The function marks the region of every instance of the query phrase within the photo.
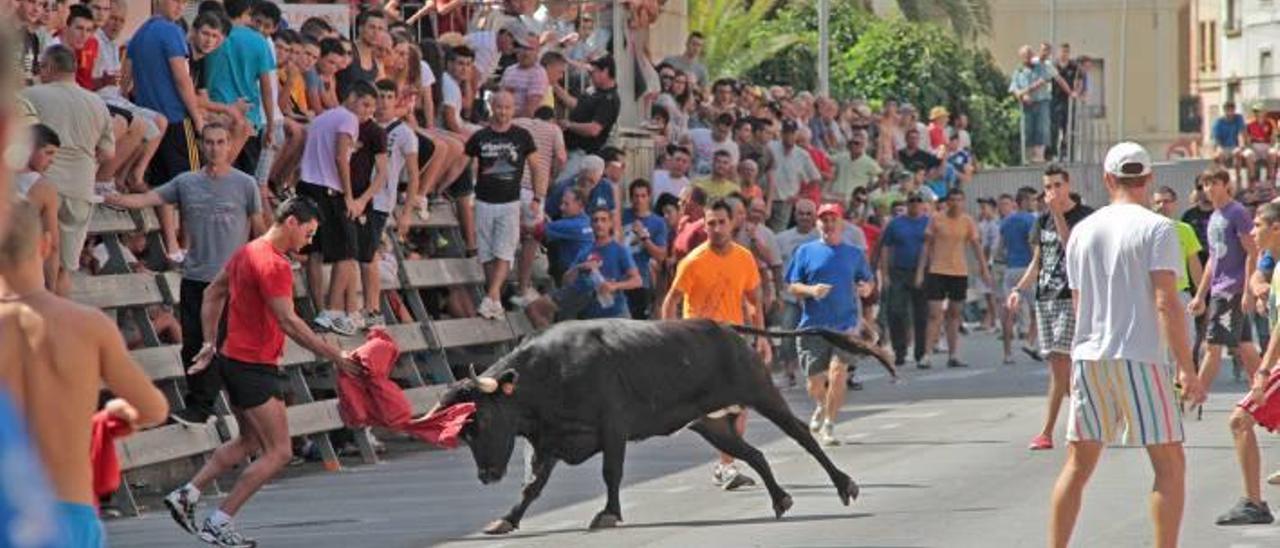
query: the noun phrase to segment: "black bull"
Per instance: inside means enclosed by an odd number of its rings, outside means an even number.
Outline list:
[[[503,478],[517,436],[524,436],[533,446],[533,481],[523,487],[521,499],[506,515],[486,526],[485,533],[500,534],[515,530],[530,503],[539,496],[557,460],[576,466],[601,451],[608,502],[592,521],[591,528],[610,527],[622,520],[619,496],[626,442],[671,434],[687,426],[721,451],[747,463],[765,482],[776,517],[780,517],[792,506],[792,498],[780,487],[762,453],[739,436],[733,427],[734,413],[713,413],[737,404],[753,408],[798,443],[825,469],[845,506],[858,495],[858,485],[830,461],[802,421],[792,414],[760,358],[737,332],[763,334],[758,330],[701,320],[651,322],[613,319],[561,323],[525,341],[483,373],[455,384],[441,399],[441,406],[474,401],[477,410],[460,434],[473,452],[481,482],[488,484]],[[875,349],[831,331],[768,332],[782,336],[817,335],[849,351],[874,356],[893,372],[885,357]]]

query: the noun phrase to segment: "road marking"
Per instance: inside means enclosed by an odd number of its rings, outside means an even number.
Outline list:
[[[853,440],[869,437],[869,433],[856,433],[858,434],[853,434],[845,437],[848,439],[855,439]]]
[[[665,493],[672,494],[676,494],[685,492],[689,491],[693,489],[692,485],[684,484],[686,485],[682,485],[670,488],[664,490]]]
[[[890,424],[881,425],[878,429],[885,430],[892,429],[897,427],[901,425],[900,423],[888,423]]]
[[[941,415],[942,411],[931,411],[933,412],[913,413],[891,413],[877,416],[880,418],[889,419],[923,419],[932,418]]]

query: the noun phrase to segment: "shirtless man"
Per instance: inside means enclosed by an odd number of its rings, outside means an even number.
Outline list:
[[[15,204],[8,238],[0,242],[0,341],[0,386],[10,394],[27,424],[56,494],[59,525],[70,547],[106,547],[104,531],[96,513],[90,459],[91,417],[96,412],[100,389],[104,385],[119,398],[108,404],[109,411],[138,428],[159,424],[169,413],[166,399],[129,355],[117,326],[100,311],[54,295],[45,288],[43,262],[52,253],[49,238],[43,233],[36,209],[28,203]],[[52,326],[76,325],[76,337],[56,337]]]

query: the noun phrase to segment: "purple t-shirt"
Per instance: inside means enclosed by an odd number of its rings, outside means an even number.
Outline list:
[[[337,139],[340,134],[345,134],[351,137],[353,148],[358,138],[359,122],[355,114],[343,106],[338,106],[322,113],[313,120],[308,129],[301,165],[301,180],[307,183],[332,189],[341,192],[342,186],[338,173],[335,159]]]
[[[1221,208],[1214,211],[1209,220],[1207,231],[1208,247],[1211,254],[1211,261],[1215,261],[1211,281],[1211,295],[1229,297],[1241,294],[1245,281],[1247,255],[1240,242],[1240,237],[1249,233],[1252,227],[1252,222],[1249,214],[1243,205],[1233,200]]]

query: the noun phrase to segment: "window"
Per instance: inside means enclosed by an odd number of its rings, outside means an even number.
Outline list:
[[[1217,72],[1217,55],[1218,51],[1217,46],[1217,21],[1210,21],[1208,24],[1209,33],[1208,34],[1208,47],[1209,49],[1208,60],[1209,72]]]
[[[1258,99],[1265,99],[1272,98],[1274,91],[1274,81],[1276,78],[1272,51],[1269,49],[1265,49],[1259,52],[1258,79]]]
[[[1224,30],[1228,35],[1237,34],[1241,31],[1239,0],[1225,0],[1225,5]]]
[[[1208,69],[1208,60],[1207,42],[1208,22],[1202,21],[1198,23],[1197,42],[1198,46],[1196,54],[1197,60],[1197,67],[1199,72],[1206,72]]]

